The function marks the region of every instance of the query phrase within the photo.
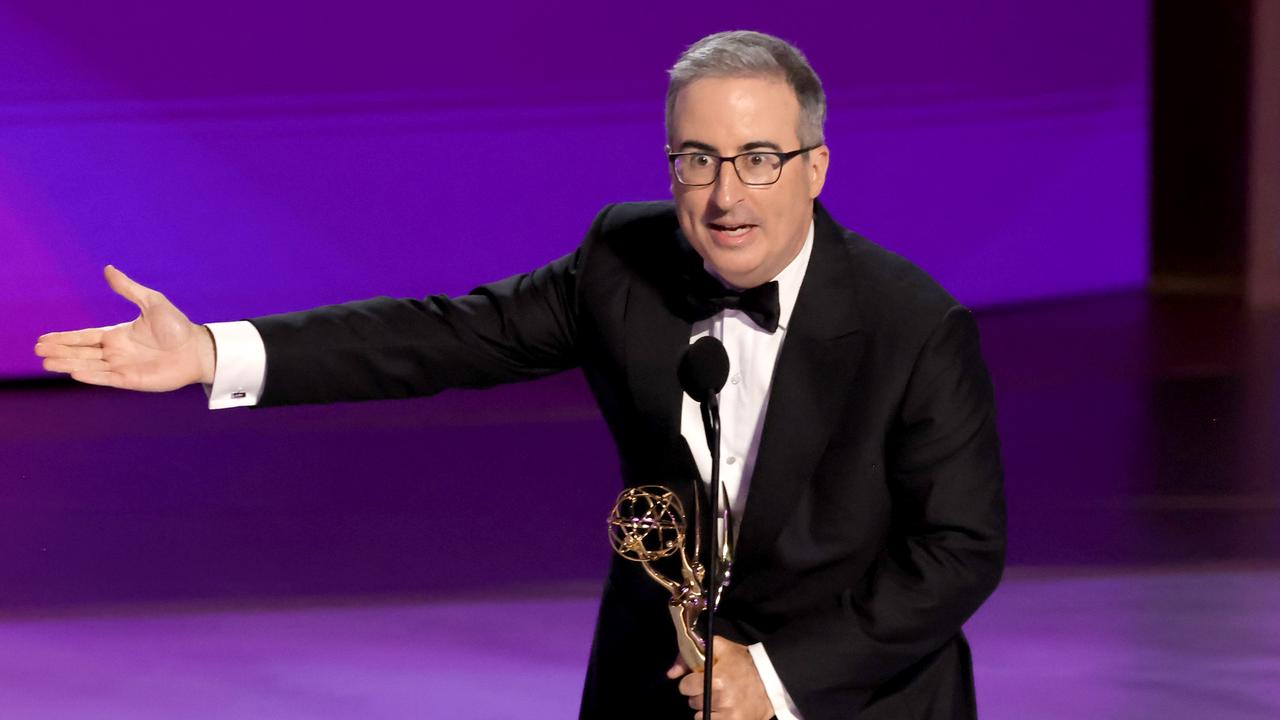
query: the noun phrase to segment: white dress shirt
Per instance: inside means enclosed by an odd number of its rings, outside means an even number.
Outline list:
[[[729,379],[719,394],[721,429],[721,461],[720,476],[733,519],[741,520],[757,454],[775,365],[812,252],[814,231],[812,222],[800,253],[773,279],[778,282],[779,324],[774,334],[761,329],[743,312],[729,309],[692,325],[690,343],[704,336],[712,335],[723,343],[730,361]],[[249,321],[207,324],[215,342],[217,359],[213,384],[205,387],[211,409],[257,405],[265,380],[266,354],[261,337]],[[803,720],[773,667],[762,642],[748,647],[778,720]],[[704,482],[709,482],[711,461],[698,404],[684,394],[680,427]]]
[[[811,255],[814,231],[812,223],[801,251],[774,279],[778,282],[779,324],[774,334],[761,329],[743,311],[727,310],[692,325],[690,343],[708,335],[718,338],[725,347],[730,363],[729,378],[718,396],[721,425],[720,478],[734,521],[742,518],[761,437],[774,369]],[[748,646],[778,720],[803,720],[773,667],[763,643]],[[710,483],[711,459],[698,403],[686,394],[683,398],[681,430],[704,482]]]

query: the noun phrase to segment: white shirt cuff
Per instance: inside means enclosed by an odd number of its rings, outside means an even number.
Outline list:
[[[204,385],[209,409],[218,409],[256,405],[260,398],[265,378],[266,354],[262,338],[254,326],[247,321],[205,324],[214,338],[216,357],[213,385]]]
[[[747,646],[757,671],[763,683],[773,708],[777,720],[803,720],[797,707],[786,690],[780,678],[777,674],[762,643],[757,643]]]

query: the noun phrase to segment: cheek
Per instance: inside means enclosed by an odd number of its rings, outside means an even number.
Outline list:
[[[789,187],[786,195],[779,200],[778,215],[785,217],[788,222],[795,222],[806,215],[814,202],[808,193],[808,184],[797,183],[793,186]]]
[[[700,197],[696,194],[688,192],[677,192],[674,196],[675,207],[677,216],[682,224],[682,228],[688,233],[694,227],[684,227],[686,223],[690,224],[696,227],[700,227],[699,219],[705,214],[705,199]]]
[[[677,220],[681,230],[688,241],[696,248],[704,244],[701,236],[702,228],[698,220],[700,213],[692,204],[686,203],[677,198],[675,207]]]

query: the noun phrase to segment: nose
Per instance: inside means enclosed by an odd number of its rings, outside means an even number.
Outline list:
[[[712,189],[711,200],[719,211],[728,211],[740,201],[743,191],[743,186],[731,159],[723,159],[716,181]]]

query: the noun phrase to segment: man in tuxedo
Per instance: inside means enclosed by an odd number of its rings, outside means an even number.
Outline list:
[[[109,284],[143,311],[131,324],[41,336],[35,350],[47,367],[86,382],[143,390],[165,390],[205,382],[213,407],[404,397],[531,378],[581,367],[615,438],[626,485],[666,484],[691,503],[711,469],[697,407],[678,387],[676,366],[687,344],[708,334],[722,340],[730,357],[730,379],[720,397],[723,432],[721,469],[738,549],[719,613],[714,718],[883,719],[974,718],[971,656],[960,627],[994,589],[1002,571],[1005,540],[1003,495],[992,391],[971,314],[915,266],[839,226],[818,203],[830,159],[822,136],[826,109],[820,81],[797,49],[776,38],[750,31],[713,34],[690,47],[671,70],[666,119],[674,202],[622,204],[604,208],[575,252],[529,273],[478,288],[467,296],[401,300],[382,298],[235,323],[193,324],[164,298],[108,267]],[[635,564],[615,557],[604,591],[582,705],[582,718],[676,718],[701,707],[702,677],[679,662],[664,591]]]

